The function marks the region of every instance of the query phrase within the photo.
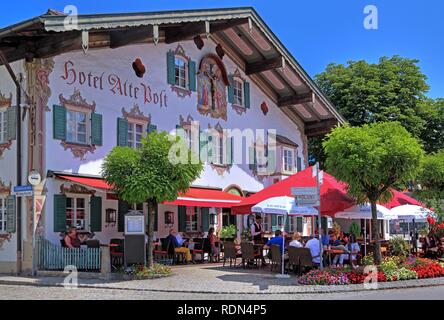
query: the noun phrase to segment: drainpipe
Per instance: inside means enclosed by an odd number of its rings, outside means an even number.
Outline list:
[[[16,113],[17,121],[17,140],[16,138],[17,146],[16,165],[17,169],[16,176],[17,174],[16,184],[21,186],[22,182],[22,141],[21,118],[21,83],[23,79],[23,75],[21,73],[18,80],[14,73],[8,61],[0,49],[0,62],[5,65],[6,68],[16,86],[16,107],[17,115]],[[16,211],[17,223],[17,273],[20,274],[22,270],[22,198],[20,197],[17,201]]]

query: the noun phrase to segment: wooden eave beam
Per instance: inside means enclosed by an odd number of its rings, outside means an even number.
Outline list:
[[[169,44],[185,40],[189,40],[198,35],[202,34],[206,32],[204,22],[199,22],[195,23],[190,23],[184,26],[176,27],[170,27],[165,29],[165,43]],[[248,18],[243,18],[241,19],[233,19],[228,21],[224,23],[214,24],[214,21],[210,26],[210,33],[214,33],[222,31],[236,26],[241,25],[248,23]]]
[[[313,102],[313,94],[311,91],[310,93],[298,95],[295,95],[284,97],[279,98],[278,105],[280,107],[284,107],[294,105],[302,104],[310,102]]]
[[[250,63],[246,64],[246,68],[245,71],[246,75],[250,75],[273,69],[281,68],[283,65],[282,57],[276,57],[274,58],[268,59],[252,63]]]
[[[142,27],[144,28],[139,28],[135,30],[111,31],[109,34],[109,47],[113,49],[117,48],[134,43],[145,41],[148,41],[152,34],[152,27]]]
[[[332,128],[338,124],[338,120],[336,119],[326,119],[328,120],[324,120],[316,122],[317,121],[311,122],[307,122],[305,125],[305,134],[310,137],[316,136],[323,135],[329,132]]]

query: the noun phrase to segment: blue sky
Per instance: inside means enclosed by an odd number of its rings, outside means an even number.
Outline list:
[[[0,28],[44,13],[49,7],[63,11],[65,5],[72,4],[78,6],[79,14],[165,10],[249,6],[253,6],[284,44],[307,71],[312,76],[324,70],[327,64],[332,62],[344,63],[350,60],[366,60],[370,62],[376,62],[380,56],[400,55],[404,57],[419,59],[422,70],[427,76],[430,87],[429,96],[433,98],[444,97],[444,1],[440,0],[419,1],[415,0],[302,0],[283,1],[279,0],[226,0],[222,1],[170,0],[166,1],[154,0],[61,1],[51,0],[17,0],[15,1],[3,1],[0,19]],[[364,15],[363,10],[366,5],[377,5],[379,16],[379,30],[366,30],[363,26]]]

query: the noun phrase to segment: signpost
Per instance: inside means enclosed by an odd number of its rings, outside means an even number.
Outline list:
[[[33,196],[33,186],[31,185],[27,185],[23,186],[14,186],[13,189],[14,190],[10,193],[13,195],[17,195],[15,196],[20,197]]]
[[[321,212],[320,191],[320,187],[323,182],[323,171],[319,171],[319,163],[316,163],[312,170],[312,177],[316,177],[316,187],[295,187],[291,188],[291,192],[295,197],[295,201],[298,206],[312,206],[317,208],[318,212],[318,229],[320,248],[320,268],[323,269],[323,263],[322,259],[323,255],[323,250],[321,232],[322,223],[321,220]]]

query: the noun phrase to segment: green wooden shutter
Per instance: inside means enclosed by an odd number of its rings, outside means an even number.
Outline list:
[[[152,124],[149,124],[147,128],[147,132],[150,133],[156,131],[157,131],[157,126]]]
[[[250,83],[246,81],[244,81],[244,104],[245,108],[250,108]]]
[[[271,174],[276,172],[276,150],[274,149],[272,150],[268,149],[267,152],[267,173]]]
[[[301,217],[297,217],[296,220],[296,226],[297,232],[298,232],[302,233],[303,231],[303,218]]]
[[[209,208],[203,208],[202,206],[201,211],[201,221],[202,231],[204,232],[208,232],[209,228]]]
[[[287,215],[288,216],[284,216],[285,222],[284,230],[287,232],[290,232],[290,221],[291,217]]]
[[[216,156],[214,150],[214,140],[212,135],[210,133],[207,138],[207,160],[209,163],[213,163],[215,159],[213,158]]]
[[[53,105],[53,138],[59,140],[66,140],[66,108],[62,106],[57,105]]]
[[[13,107],[8,108],[6,114],[3,116],[6,116],[6,124],[7,128],[6,131],[7,137],[6,135],[6,140],[15,140],[16,138],[17,132],[16,127],[17,129],[17,107],[15,106],[11,106]]]
[[[124,201],[120,200],[118,202],[118,232],[124,232],[125,214],[127,214],[129,210],[130,207],[128,203]]]
[[[234,79],[232,75],[229,75],[228,78],[229,82],[228,91],[228,101],[229,103],[233,103],[234,101]]]
[[[186,230],[186,207],[184,206],[178,206],[178,231],[181,232],[185,232]]]
[[[302,170],[302,161],[301,157],[297,157],[297,164],[296,162],[297,170],[298,172]]]
[[[92,196],[90,200],[90,227],[91,231],[96,232],[101,232],[102,230],[102,198],[100,197]]]
[[[168,51],[167,54],[167,83],[171,85],[175,85],[175,56],[173,52],[172,51]]]
[[[57,194],[55,195],[54,196],[54,204],[53,202],[54,210],[54,232],[65,232],[66,230],[66,222],[66,196],[64,195]]]
[[[249,169],[254,171],[256,168],[256,154],[255,149],[254,147],[250,147],[249,150],[249,161],[248,159],[249,165]]]
[[[208,157],[207,144],[208,144],[206,132],[200,131],[199,136],[199,151],[200,161],[204,163],[208,161]]]
[[[278,225],[277,221],[278,223],[277,219],[277,215],[273,214],[271,214],[271,222],[272,232],[275,232],[278,228],[277,223]]]
[[[190,60],[189,59],[188,67],[188,71],[189,89],[192,91],[196,91],[196,64],[194,61]]]
[[[233,161],[233,137],[227,137],[226,140],[226,163],[227,165],[231,165]]]
[[[128,122],[126,119],[122,118],[117,118],[117,145],[120,146],[124,147],[128,145]]]
[[[92,113],[91,118],[91,143],[92,145],[101,146],[103,145],[103,137],[102,114]]]
[[[16,196],[12,195],[6,197],[5,201],[6,201],[5,205],[6,209],[6,232],[15,233],[16,231]]]

